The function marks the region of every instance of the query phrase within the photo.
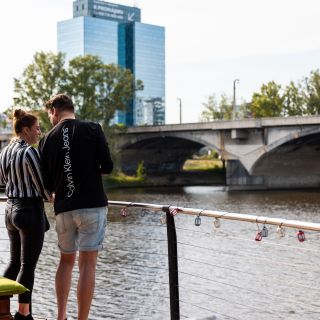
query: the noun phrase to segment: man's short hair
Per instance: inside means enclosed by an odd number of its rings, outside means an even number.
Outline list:
[[[74,112],[74,105],[70,97],[65,94],[57,94],[49,99],[44,105],[47,110],[49,110],[53,108],[58,109],[61,111],[69,111]]]

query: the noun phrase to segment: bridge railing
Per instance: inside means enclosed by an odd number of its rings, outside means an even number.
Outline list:
[[[281,219],[270,217],[154,204],[117,201],[108,201],[113,211],[109,217],[109,226],[107,238],[107,251],[109,246],[114,250],[121,250],[126,256],[135,255],[124,263],[118,256],[119,271],[124,278],[119,278],[119,274],[104,290],[114,290],[115,284],[126,281],[130,277],[134,279],[133,284],[142,279],[146,282],[155,282],[151,294],[141,292],[139,287],[116,291],[116,307],[123,308],[132,295],[137,298],[138,293],[149,299],[158,299],[158,305],[154,302],[152,316],[140,313],[139,319],[174,319],[210,316],[216,315],[220,319],[294,319],[304,318],[309,320],[318,319],[320,315],[320,304],[316,301],[320,290],[318,264],[319,266],[318,250],[320,223]],[[221,230],[230,229],[232,221],[249,223],[253,233],[250,237],[240,224],[232,225],[235,232]],[[149,255],[168,256],[167,269],[163,259],[144,259]],[[121,226],[125,229],[126,239],[113,231]],[[103,280],[113,274],[107,273],[98,274],[98,278]],[[164,310],[166,298],[170,303],[170,312]],[[139,233],[138,229],[143,230],[145,234],[139,240]],[[113,242],[119,242],[121,248],[115,249]],[[164,242],[167,242],[167,255],[163,249]],[[1,245],[1,250],[7,251],[7,245]],[[294,239],[299,246],[289,245]],[[160,280],[151,278],[161,273]],[[138,221],[134,217],[141,210]],[[288,233],[290,229],[294,230],[293,236]],[[168,282],[163,275],[167,272]],[[276,225],[276,232],[270,229]],[[287,255],[286,259],[282,260],[283,255]],[[286,241],[280,243],[280,238]],[[108,255],[113,255],[109,250]]]

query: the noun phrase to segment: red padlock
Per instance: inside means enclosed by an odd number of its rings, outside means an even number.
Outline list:
[[[304,231],[300,230],[297,232],[297,237],[299,241],[300,242],[304,242],[306,239]]]
[[[255,241],[261,241],[262,239],[262,232],[260,231],[258,231],[255,238]]]
[[[171,216],[174,216],[178,213],[179,209],[178,208],[174,208],[170,209],[169,207],[169,212]]]

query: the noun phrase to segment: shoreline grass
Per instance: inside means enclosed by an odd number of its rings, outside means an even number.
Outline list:
[[[224,179],[225,174],[225,170],[221,161],[214,159],[205,159],[207,160],[201,159],[197,160],[191,159],[187,160],[181,172],[176,174],[177,179],[173,179],[174,173],[168,174],[168,180],[163,179],[164,174],[161,178],[154,176],[148,176],[144,175],[138,176],[130,176],[125,174],[121,172],[117,174],[113,174],[109,176],[103,178],[103,183],[106,188],[119,188],[142,187],[171,186],[174,184],[179,185],[183,185],[183,178],[185,178],[185,174],[192,173],[207,173],[211,175],[215,174],[218,180]]]
[[[223,170],[223,164],[221,160],[215,159],[187,159],[183,167],[183,171],[208,171],[212,172],[216,170],[220,172],[222,168]]]

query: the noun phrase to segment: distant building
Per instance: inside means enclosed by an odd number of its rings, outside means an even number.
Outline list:
[[[66,53],[67,61],[79,55],[91,54],[100,56],[105,64],[114,63],[131,70],[136,79],[143,80],[144,90],[137,92],[126,113],[118,110],[113,121],[117,123],[122,123],[129,126],[136,125],[165,124],[165,31],[164,27],[141,23],[141,12],[139,8],[120,5],[98,0],[78,0],[73,2],[73,19],[58,22],[58,51]]]

